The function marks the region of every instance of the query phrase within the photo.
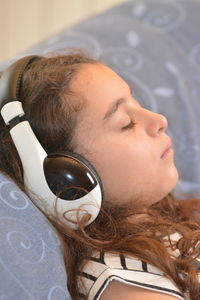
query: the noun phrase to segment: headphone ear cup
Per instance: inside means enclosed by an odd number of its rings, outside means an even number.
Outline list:
[[[84,158],[78,154],[67,152],[60,152],[58,153],[54,153],[48,154],[44,161],[44,171],[45,177],[50,189],[55,195],[64,200],[71,201],[79,199],[90,193],[98,184],[102,191],[102,184],[97,172],[93,166]]]
[[[43,162],[43,171],[50,193],[48,192],[49,196],[56,195],[58,212],[60,213],[64,213],[68,223],[73,228],[77,228],[77,222],[79,222],[79,218],[83,216],[87,216],[87,223],[85,226],[93,222],[98,216],[102,203],[102,186],[101,181],[96,171],[92,165],[80,155],[63,151],[62,153],[52,153],[46,156]]]

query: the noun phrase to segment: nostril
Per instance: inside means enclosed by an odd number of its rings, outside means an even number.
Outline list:
[[[147,122],[146,122],[149,134],[153,136],[156,136],[162,133],[166,130],[168,126],[168,122],[167,118],[163,115],[152,111],[146,110],[145,109],[146,114],[145,115]]]
[[[159,115],[160,119],[159,130],[159,132],[162,132],[166,130],[168,126],[168,122],[167,118],[163,115]]]

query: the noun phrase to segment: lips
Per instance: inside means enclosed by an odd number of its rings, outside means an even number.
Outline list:
[[[164,158],[170,151],[172,146],[172,142],[173,141],[169,140],[161,156],[161,158]]]

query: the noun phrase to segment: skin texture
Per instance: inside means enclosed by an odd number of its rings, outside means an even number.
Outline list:
[[[130,89],[126,82],[110,69],[102,64],[84,66],[73,81],[71,87],[78,94],[85,99],[84,108],[80,113],[75,132],[74,145],[75,151],[81,154],[92,163],[98,172],[102,180],[104,191],[104,200],[109,201],[113,201],[117,204],[121,204],[125,202],[136,201],[139,199],[141,205],[147,206],[160,200],[168,194],[173,189],[177,182],[178,178],[178,173],[174,163],[173,149],[166,158],[161,157],[170,139],[165,132],[168,126],[167,119],[162,115],[152,112],[141,107],[131,94]],[[106,119],[103,118],[110,109],[114,112]],[[133,121],[137,125],[132,125]],[[118,100],[118,106],[115,105]]]
[[[101,297],[101,300],[120,300],[124,299],[129,300],[170,300],[180,299],[179,298],[165,294],[160,294],[162,293],[146,290],[142,288],[135,287],[118,282],[114,281],[109,284],[109,286],[104,292]]]
[[[103,184],[104,194],[104,201],[110,201],[120,205],[127,201],[127,202],[140,200],[140,206],[145,207],[160,200],[168,194],[173,189],[177,182],[178,178],[178,173],[174,163],[172,149],[165,158],[161,156],[169,143],[170,139],[165,132],[168,126],[167,119],[162,115],[152,112],[141,107],[131,94],[130,87],[117,74],[107,67],[101,64],[87,65],[83,67],[71,84],[71,90],[79,94],[85,100],[84,108],[79,115],[73,142],[75,151],[81,154],[93,164],[100,176]],[[141,300],[146,299],[151,300],[166,300],[179,299],[175,297],[127,285],[119,282],[113,281],[106,289],[102,295],[100,300],[119,300],[124,299],[129,300]],[[112,113],[108,117],[108,111]]]

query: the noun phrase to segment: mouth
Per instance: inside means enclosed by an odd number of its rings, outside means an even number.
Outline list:
[[[172,155],[174,152],[172,148],[172,143],[171,139],[170,139],[167,144],[161,156],[161,160],[162,159],[168,158],[167,157]]]

